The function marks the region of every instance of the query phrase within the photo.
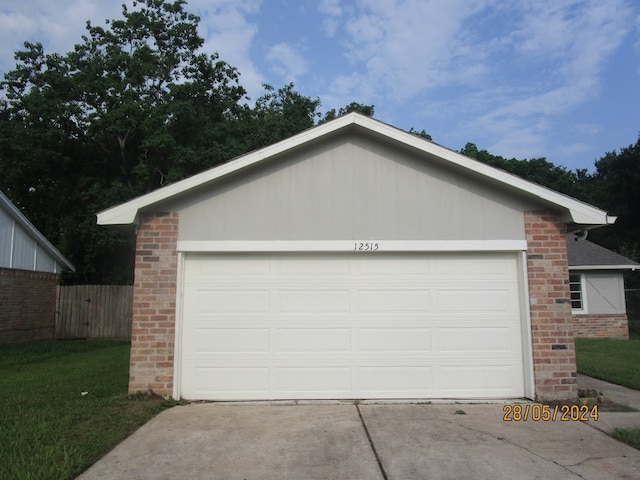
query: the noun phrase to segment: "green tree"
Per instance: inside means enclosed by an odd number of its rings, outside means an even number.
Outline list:
[[[528,159],[521,160],[513,158],[508,160],[501,156],[491,154],[486,150],[479,150],[475,144],[468,142],[460,152],[483,163],[509,172],[527,180],[580,199],[584,200],[587,195],[585,191],[585,179],[586,171],[571,171],[561,166],[557,166],[543,158]]]
[[[247,110],[245,125],[250,130],[245,133],[249,143],[246,150],[254,150],[277,142],[314,126],[315,120],[320,116],[317,112],[320,102],[319,98],[313,99],[304,96],[294,90],[294,84],[291,83],[277,90],[270,85],[264,84],[265,93],[256,100],[255,107],[251,110]]]
[[[614,225],[594,231],[593,234],[602,244],[640,262],[640,195],[640,137],[637,142],[617,151],[609,152],[595,162],[596,171],[590,180],[589,189],[591,193],[592,201],[618,218]]]
[[[412,134],[430,141],[432,141],[432,136],[423,129],[419,131],[415,130],[412,126],[409,131],[407,132]]]
[[[318,123],[321,124],[335,119],[353,112],[356,112],[366,116],[373,117],[375,109],[374,105],[361,104],[354,101],[344,107],[342,107],[337,111],[334,109],[327,111],[324,116],[320,119]]]

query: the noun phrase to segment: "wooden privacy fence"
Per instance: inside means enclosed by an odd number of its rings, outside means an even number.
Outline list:
[[[131,330],[133,287],[118,285],[72,285],[70,286],[58,286],[57,297],[55,334],[57,339],[88,338],[100,338],[131,339]]]

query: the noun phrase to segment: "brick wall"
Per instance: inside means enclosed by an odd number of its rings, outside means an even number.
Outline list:
[[[176,295],[177,263],[178,213],[156,213],[142,216],[137,235],[134,287],[129,393],[154,391],[157,395],[172,396],[173,379]]]
[[[531,315],[532,343],[536,400],[542,401],[559,400],[573,400],[577,398],[576,370],[572,317],[570,303],[569,277],[567,260],[565,225],[557,215],[548,211],[526,211],[525,216],[525,229],[528,248],[527,256],[530,309]]]
[[[615,313],[613,314],[573,314],[573,329],[576,337],[597,338],[608,338],[629,339],[628,319],[626,314]]]
[[[0,344],[10,344],[54,338],[55,330],[56,290],[59,279],[58,274],[12,269],[0,268]]]

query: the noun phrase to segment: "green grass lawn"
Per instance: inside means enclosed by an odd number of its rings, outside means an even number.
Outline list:
[[[577,338],[575,342],[576,348],[577,369],[579,373],[590,376],[634,389],[640,390],[640,339],[621,340],[607,339],[595,339]]]
[[[156,396],[142,395],[131,397],[127,395],[129,343],[120,341],[78,340],[80,341],[47,342],[21,346],[0,347],[0,478],[16,480],[73,479],[121,441],[159,412],[174,404]]]

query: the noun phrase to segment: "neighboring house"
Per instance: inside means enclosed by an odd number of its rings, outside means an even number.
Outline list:
[[[129,391],[152,391],[177,398],[214,400],[406,398],[533,398],[544,400],[577,399],[576,370],[568,273],[566,234],[613,223],[616,219],[592,206],[540,186],[373,119],[353,113],[315,127],[290,138],[97,214],[100,225],[127,226],[137,231],[130,380]]]
[[[593,337],[628,338],[629,334],[626,310],[623,273],[628,270],[634,270],[640,267],[636,262],[589,241],[571,235],[567,239],[571,299],[574,333],[576,337]]]
[[[73,266],[27,219],[4,194],[0,191],[0,344],[8,344],[36,340],[54,338],[55,328],[56,288],[62,270],[74,270]]]

